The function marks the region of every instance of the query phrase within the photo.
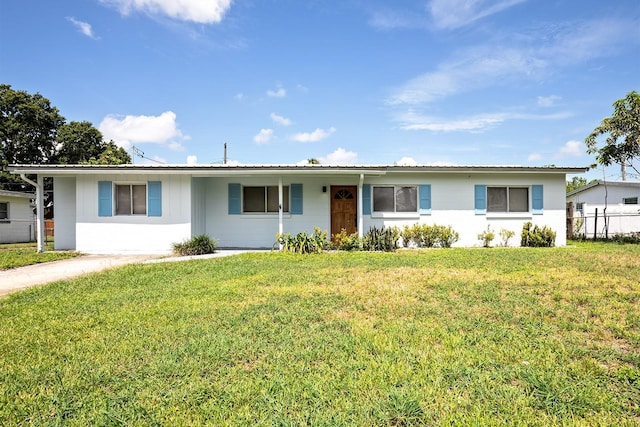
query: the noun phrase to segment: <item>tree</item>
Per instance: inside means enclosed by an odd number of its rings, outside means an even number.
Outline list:
[[[24,91],[13,90],[10,85],[0,84],[0,168],[12,163],[23,164],[31,164],[48,163],[56,154],[56,136],[58,128],[63,124],[65,120],[56,107],[52,106],[49,100],[38,93],[32,95]],[[19,178],[0,171],[0,186],[7,189],[18,190],[24,190],[25,186]]]
[[[87,121],[66,123],[56,107],[52,106],[49,100],[38,93],[32,95],[24,91],[13,90],[10,85],[0,84],[0,187],[4,189],[23,191],[30,191],[29,186],[18,177],[2,171],[1,169],[8,164],[118,164],[131,163],[131,157],[123,148],[117,147],[113,141],[103,141],[102,133]],[[50,180],[45,180],[45,187],[50,190],[51,184]]]
[[[586,178],[574,176],[571,181],[567,181],[566,186],[566,192],[568,193],[572,191],[587,185],[587,181]]]
[[[588,154],[596,154],[597,163],[608,166],[614,163],[619,164],[624,168],[628,166],[632,167],[635,171],[640,173],[631,163],[634,158],[640,158],[640,95],[635,91],[631,91],[622,99],[613,103],[614,111],[611,117],[604,118],[601,123],[585,140]],[[607,135],[604,146],[599,147],[598,138],[602,135]]]
[[[314,158],[310,158],[307,160],[307,164],[314,165],[320,164],[320,161],[318,159]]]
[[[117,146],[113,141],[103,142],[103,150],[97,158],[90,159],[87,163],[89,164],[108,165],[129,164],[133,161],[130,156],[124,148]]]
[[[64,124],[59,127],[56,140],[58,150],[51,163],[68,164],[80,164],[89,162],[93,158],[98,158],[104,150],[105,146],[102,135],[90,122],[86,121],[80,122],[73,121]]]

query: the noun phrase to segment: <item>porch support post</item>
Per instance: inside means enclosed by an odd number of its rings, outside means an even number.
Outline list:
[[[283,187],[282,178],[280,175],[278,182],[278,210],[279,230],[279,234],[282,234],[284,230],[283,223]],[[282,249],[282,245],[280,243],[280,249]]]
[[[357,210],[356,208],[357,213],[358,235],[359,239],[363,237],[363,227],[364,229],[363,220],[362,210],[363,200],[362,194],[363,188],[364,174],[360,174],[357,195]]]
[[[25,174],[19,174],[22,180],[32,185],[36,188],[36,230],[37,252],[44,252],[44,188],[43,178],[42,175],[37,175],[37,182],[35,182],[25,176]]]

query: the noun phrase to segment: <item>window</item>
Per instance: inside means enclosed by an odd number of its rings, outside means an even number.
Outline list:
[[[623,198],[623,204],[628,205],[637,205],[638,203],[638,197],[630,197],[628,198]],[[1,209],[0,211],[0,216],[1,214]],[[0,217],[1,219],[1,215]]]
[[[414,213],[418,211],[417,190],[417,186],[375,186],[373,189],[373,212],[412,212]]]
[[[9,218],[9,203],[7,202],[0,202],[0,222],[7,222]]]
[[[582,213],[583,213],[584,209],[584,202],[578,202],[580,203],[576,203],[576,210]]]
[[[487,187],[487,212],[529,212],[529,189],[525,187]]]
[[[278,213],[278,186],[245,186],[243,189],[243,213]],[[283,186],[283,212],[289,212],[289,186]]]
[[[146,215],[147,211],[147,189],[145,184],[116,184],[115,189],[116,215]]]

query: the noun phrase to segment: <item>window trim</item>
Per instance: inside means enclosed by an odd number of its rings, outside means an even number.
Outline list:
[[[623,205],[639,205],[638,200],[639,199],[636,195],[636,197],[623,197],[623,202],[622,200]]]
[[[148,216],[148,182],[113,182],[113,202],[114,200],[113,209],[113,216],[120,217],[139,217]],[[130,188],[129,199],[129,213],[118,213],[118,187],[124,187],[127,186]],[[134,194],[133,187],[135,186],[144,186],[145,191],[144,194],[144,206],[145,208],[144,213],[134,213]]]
[[[3,210],[6,211],[6,217],[2,218],[0,216],[0,223],[9,223],[11,222],[10,217],[10,202],[6,201],[1,201],[0,204],[1,205],[3,204],[7,207]]]
[[[532,187],[525,185],[486,185],[486,215],[508,215],[512,216],[523,215],[532,215]],[[489,190],[493,188],[501,188],[506,189],[506,210],[491,210],[489,202]],[[511,189],[527,189],[527,210],[513,211],[510,210],[510,203]]]
[[[371,184],[370,195],[370,212],[373,217],[420,217],[420,185],[416,184]],[[398,189],[402,188],[413,188],[415,191],[415,211],[398,211],[397,205],[398,203]],[[376,192],[377,188],[393,188],[393,211],[381,210],[375,210]]]
[[[274,211],[269,211],[269,192],[268,188],[275,188],[277,195],[279,192],[278,185],[240,185],[240,214],[250,216],[266,216],[270,217],[279,214],[279,209]],[[264,201],[264,211],[245,211],[245,188],[263,188],[265,200]],[[282,185],[283,197],[283,214],[290,215],[291,213],[291,184]],[[288,196],[285,198],[285,188]],[[276,207],[279,201],[276,200]]]

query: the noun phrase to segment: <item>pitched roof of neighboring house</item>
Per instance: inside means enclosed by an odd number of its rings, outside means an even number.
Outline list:
[[[0,190],[0,196],[9,197],[27,198],[30,199],[35,198],[35,195],[31,193],[20,192],[4,190]]]
[[[640,188],[640,181],[610,181],[598,180],[590,183],[584,186],[567,193],[567,197],[570,197],[596,187],[601,186],[619,187],[634,188]]]
[[[125,165],[9,165],[6,169],[12,173],[42,173],[60,175],[104,173],[139,172],[149,174],[189,173],[195,175],[255,174],[256,175],[266,174],[277,172],[284,174],[302,173],[309,174],[336,173],[359,173],[384,174],[388,172],[448,172],[471,173],[514,172],[545,173],[564,173],[573,174],[586,172],[589,167],[560,167],[550,166],[538,167],[516,166],[427,166],[369,165],[228,165],[221,164],[201,165],[144,165],[129,164]]]

